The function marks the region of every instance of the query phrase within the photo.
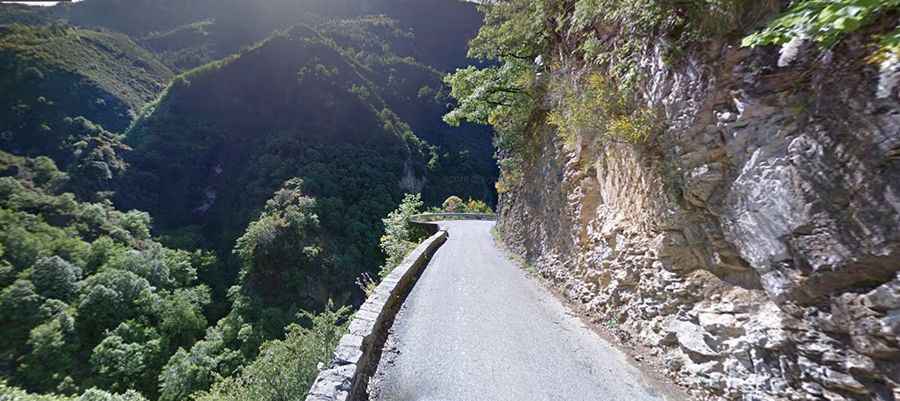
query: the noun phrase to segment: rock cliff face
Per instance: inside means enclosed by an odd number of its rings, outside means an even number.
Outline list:
[[[646,145],[608,144],[599,149],[581,145],[566,147],[549,125],[535,132],[539,150],[524,166],[522,185],[501,195],[499,226],[505,240],[592,317],[612,328],[621,339],[651,347],[677,381],[691,388],[698,399],[757,400],[900,400],[900,105],[896,88],[884,87],[892,70],[865,63],[866,48],[860,39],[849,38],[829,53],[801,43],[787,51],[741,49],[732,42],[710,47],[705,54],[692,54],[676,67],[663,63],[663,46],[646,50],[640,64],[647,78],[642,94],[663,113],[667,130]],[[584,71],[554,71],[558,74],[578,74]]]

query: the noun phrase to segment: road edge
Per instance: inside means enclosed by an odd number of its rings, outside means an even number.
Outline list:
[[[347,333],[340,339],[330,366],[320,372],[310,389],[305,401],[352,401],[364,399],[368,382],[376,367],[389,330],[404,301],[433,255],[447,240],[448,232],[437,229],[437,225],[433,224],[436,232],[417,246],[376,288],[351,319]]]
[[[668,401],[690,401],[699,400],[684,386],[676,382],[673,377],[669,376],[663,367],[666,361],[650,352],[649,347],[626,341],[594,318],[587,309],[587,305],[565,295],[552,279],[544,275],[522,255],[504,241],[496,225],[491,232],[496,247],[503,253],[530,279],[539,287],[546,291],[566,308],[571,314],[602,339],[611,347],[623,353],[626,357],[626,362],[641,371],[647,384],[657,391]]]

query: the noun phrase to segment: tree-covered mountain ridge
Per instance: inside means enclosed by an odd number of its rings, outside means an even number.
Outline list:
[[[66,117],[84,117],[113,131],[122,132],[146,104],[155,99],[174,74],[147,51],[122,34],[89,30],[56,24],[33,26],[14,24],[0,27],[0,86],[5,94],[0,100],[2,147],[17,153],[58,155],[59,133],[65,129],[63,121]]]

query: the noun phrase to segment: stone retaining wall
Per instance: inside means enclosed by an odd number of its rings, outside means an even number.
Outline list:
[[[342,337],[334,353],[334,358],[329,368],[320,372],[305,401],[349,401],[363,399],[369,379],[380,358],[381,349],[395,317],[407,295],[434,253],[446,240],[448,236],[447,231],[439,231],[436,224],[420,222],[429,225],[436,233],[424,241],[411,253],[378,285],[373,293],[354,315],[349,325],[348,333]]]

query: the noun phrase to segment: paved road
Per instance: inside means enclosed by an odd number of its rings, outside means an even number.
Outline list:
[[[532,280],[496,247],[490,233],[493,222],[477,221],[442,222],[450,238],[437,252],[410,295],[394,325],[392,334],[372,386],[372,399],[382,401],[641,401],[666,401],[662,393],[652,390],[638,370],[627,362],[625,355],[613,348],[576,318],[551,294]]]

